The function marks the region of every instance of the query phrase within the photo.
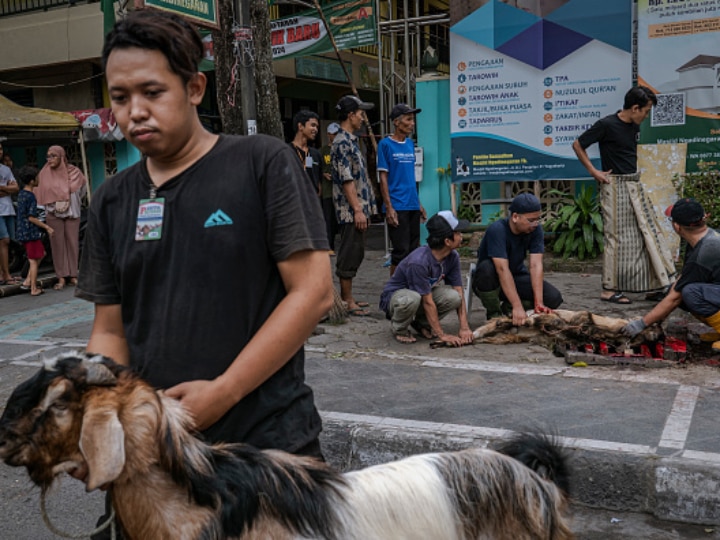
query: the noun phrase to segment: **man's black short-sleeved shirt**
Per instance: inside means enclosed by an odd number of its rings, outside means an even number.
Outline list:
[[[612,174],[633,174],[637,172],[637,143],[640,129],[638,125],[632,122],[628,123],[621,120],[616,113],[605,117],[599,120],[578,138],[580,146],[585,149],[595,143],[599,144],[602,171],[612,170]]]
[[[318,200],[296,156],[286,144],[274,138],[260,135],[251,137],[221,136],[213,149],[192,166],[157,189],[157,197],[165,200],[161,240],[135,241],[139,201],[150,197],[151,182],[144,160],[105,182],[95,193],[90,208],[77,296],[99,304],[120,304],[133,369],[155,386],[163,389],[188,380],[210,380],[222,374],[286,295],[276,263],[301,250],[328,250],[324,221]],[[294,451],[312,441],[319,433],[321,425],[310,388],[304,383],[304,354],[302,347],[275,375],[241,401],[205,433],[208,440],[245,443]],[[279,338],[286,329],[276,328]]]
[[[478,264],[485,260],[497,258],[502,259],[507,259],[510,271],[514,276],[528,273],[525,261],[527,254],[544,254],[544,233],[541,225],[528,234],[514,234],[510,228],[508,217],[496,221],[489,225],[478,249]]]
[[[714,229],[709,229],[706,235],[693,247],[688,246],[680,276],[675,284],[675,290],[680,291],[687,285],[693,283],[699,283],[720,284],[720,232]]]

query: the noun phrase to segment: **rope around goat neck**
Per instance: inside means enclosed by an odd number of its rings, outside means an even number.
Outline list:
[[[115,512],[112,506],[109,518],[102,524],[88,533],[78,534],[69,534],[59,530],[52,524],[46,510],[45,497],[45,491],[41,492],[40,500],[41,512],[43,520],[47,528],[56,535],[66,538],[73,539],[81,539],[88,538],[104,530],[109,526],[111,527],[111,539],[116,540]]]

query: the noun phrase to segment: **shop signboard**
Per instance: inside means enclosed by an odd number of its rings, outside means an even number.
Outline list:
[[[696,171],[701,161],[715,169],[720,162],[720,49],[720,0],[638,0],[638,82],[652,88],[658,96],[658,102],[641,128],[641,143],[687,143],[686,170]]]
[[[495,0],[475,0],[475,9],[457,18],[451,28],[451,59],[450,94],[453,182],[501,181],[588,178],[588,173],[575,156],[571,143],[598,119],[620,110],[625,92],[632,86],[632,19],[631,0],[517,0],[510,2]],[[600,165],[596,145],[589,150],[590,157]]]
[[[170,12],[185,18],[197,25],[212,28],[219,28],[217,0],[140,0],[140,2],[146,6]]]
[[[273,59],[300,57],[325,53],[334,51],[332,43],[318,11],[311,10],[292,16],[271,20],[271,38]],[[377,44],[376,20],[374,10],[374,0],[343,0],[322,6],[323,13],[339,50]]]

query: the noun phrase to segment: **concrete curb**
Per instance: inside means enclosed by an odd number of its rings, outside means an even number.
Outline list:
[[[20,285],[16,285],[8,285],[0,286],[0,298],[12,296],[19,294],[29,293],[29,291],[21,290]],[[43,289],[49,288],[53,286],[57,281],[57,277],[53,274],[48,276],[39,277],[38,281]]]
[[[660,519],[704,525],[720,525],[720,464],[701,460],[694,463],[657,455],[651,448],[616,445],[618,449],[588,448],[583,440],[558,437],[559,442],[565,446],[570,457],[573,502],[586,506],[608,510],[649,513]],[[421,453],[451,451],[472,447],[492,447],[513,433],[505,430],[411,421],[390,421],[357,415],[323,412],[324,431],[321,436],[323,451],[328,462],[342,470],[354,470]]]

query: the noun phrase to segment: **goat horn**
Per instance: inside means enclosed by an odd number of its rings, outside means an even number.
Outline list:
[[[88,385],[107,386],[113,386],[117,383],[117,379],[108,367],[103,364],[91,362],[83,362],[83,366],[86,371],[86,381]]]

